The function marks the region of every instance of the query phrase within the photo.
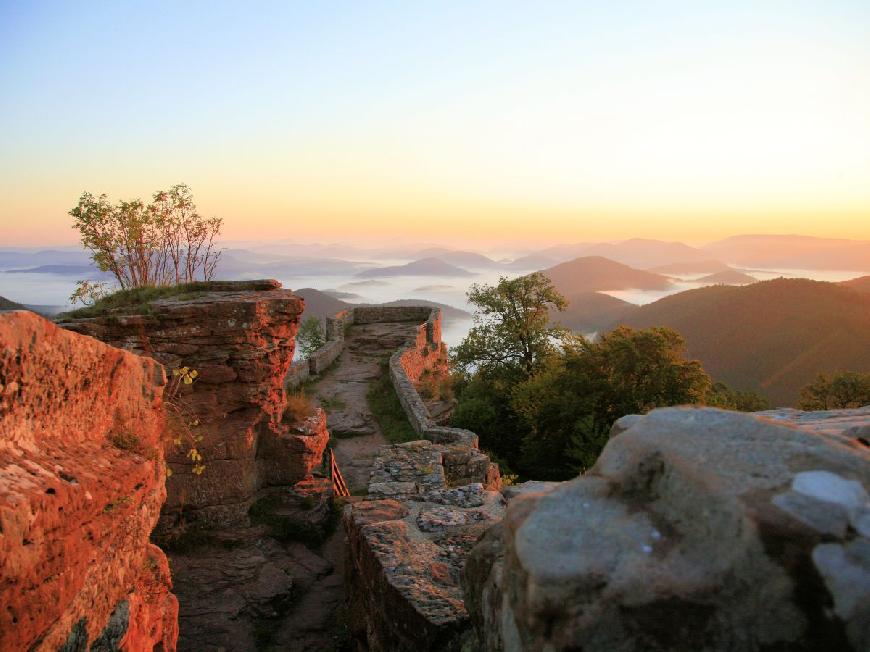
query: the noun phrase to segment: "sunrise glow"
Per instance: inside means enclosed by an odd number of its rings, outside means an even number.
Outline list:
[[[865,3],[720,3],[677,3],[561,4],[489,3],[411,6],[365,3],[327,7],[280,3],[239,10],[232,4],[37,6],[4,3],[0,9],[0,121],[0,245],[75,243],[67,212],[84,189],[122,198],[141,196],[181,180],[192,186],[202,211],[225,217],[227,239],[388,237],[451,241],[504,239],[546,241],[657,237],[701,242],[740,232],[792,233],[870,239],[870,6]]]

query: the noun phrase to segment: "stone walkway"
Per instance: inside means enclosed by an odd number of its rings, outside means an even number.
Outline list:
[[[346,335],[345,348],[338,360],[316,383],[307,390],[309,396],[322,406],[327,413],[327,425],[333,439],[335,455],[340,468],[351,491],[363,490],[367,487],[374,457],[379,449],[387,442],[368,406],[366,396],[372,382],[378,379],[382,372],[380,363],[414,335],[418,324],[411,322],[359,324],[351,327]]]

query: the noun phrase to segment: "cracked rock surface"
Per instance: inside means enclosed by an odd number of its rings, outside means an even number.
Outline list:
[[[510,502],[504,520],[489,531],[470,553],[463,577],[466,602],[483,650],[581,649],[587,652],[618,650],[870,650],[870,540],[866,529],[870,505],[870,448],[843,432],[870,425],[869,410],[819,414],[744,414],[705,408],[664,408],[619,422],[594,468],[571,482],[518,493]]]

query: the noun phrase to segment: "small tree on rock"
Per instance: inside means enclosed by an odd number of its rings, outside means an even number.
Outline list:
[[[79,232],[83,246],[91,252],[91,258],[101,271],[110,272],[116,279],[121,289],[177,284],[212,279],[220,256],[215,242],[222,226],[222,218],[205,218],[197,213],[192,194],[186,185],[180,183],[166,191],[158,191],[147,205],[140,199],[111,204],[105,194],[96,197],[88,192],[83,193],[78,203],[69,213],[74,219],[74,226]]]

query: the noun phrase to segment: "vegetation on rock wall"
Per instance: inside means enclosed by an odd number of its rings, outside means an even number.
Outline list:
[[[209,286],[207,282],[193,282],[169,286],[154,286],[125,289],[102,295],[92,301],[88,298],[84,307],[60,315],[59,319],[92,318],[102,316],[116,311],[128,314],[148,314],[151,310],[150,303],[159,299],[174,298],[182,300],[195,298],[208,290]],[[77,292],[82,289],[81,284]]]

